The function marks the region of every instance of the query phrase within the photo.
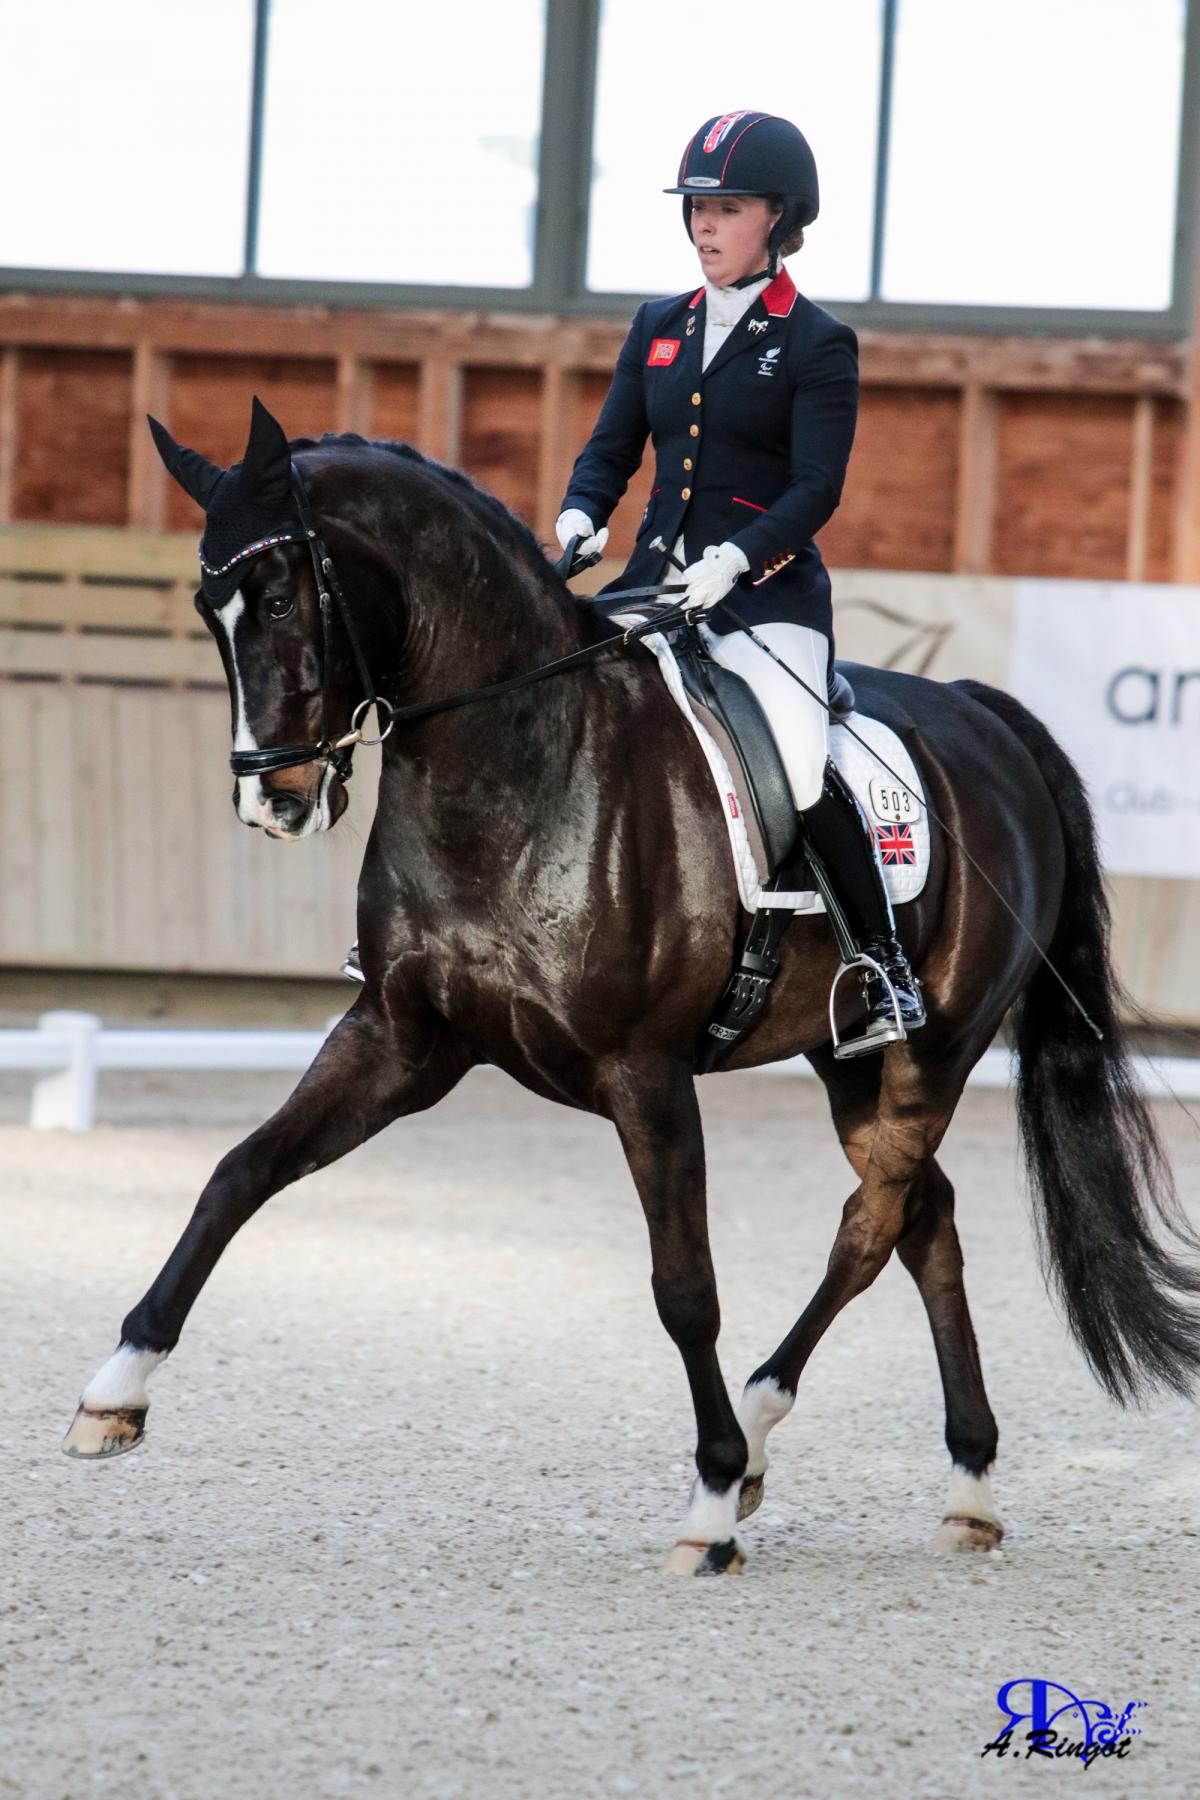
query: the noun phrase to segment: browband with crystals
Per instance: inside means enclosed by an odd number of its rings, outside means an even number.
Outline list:
[[[201,569],[205,574],[215,577],[221,576],[243,560],[277,545],[298,541],[302,541],[304,534],[300,532],[288,532],[259,540],[241,549],[225,564],[216,568],[205,561],[201,548],[199,555]]]

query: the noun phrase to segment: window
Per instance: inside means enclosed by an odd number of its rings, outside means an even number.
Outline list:
[[[632,0],[603,0],[599,49],[587,277],[590,290],[676,293],[698,279],[694,253],[683,231],[680,197],[667,197],[659,190],[674,184],[684,145],[708,116],[740,107],[779,113],[801,128],[815,152],[822,209],[792,267],[799,287],[816,298],[863,299],[869,294],[881,49],[880,0],[839,0],[835,7],[788,0],[758,0],[745,15],[727,0],[698,0],[687,6]]]
[[[1008,0],[1002,5],[963,4],[963,0],[900,0],[892,115],[883,288],[884,300],[1119,309],[1163,309],[1171,304],[1179,133],[1186,5],[1180,0]]]
[[[532,280],[544,35],[544,0],[459,0],[451,7],[384,6],[373,0],[273,0],[270,23],[258,267],[260,275],[377,282],[523,287]]]
[[[0,65],[5,75],[0,118],[0,267],[232,275],[242,270],[254,20],[253,0],[206,0],[202,10],[182,0],[121,0],[118,5],[72,0],[19,4],[0,5]]]

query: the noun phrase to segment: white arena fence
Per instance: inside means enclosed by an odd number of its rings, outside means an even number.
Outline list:
[[[304,1071],[338,1019],[329,1019],[324,1030],[106,1028],[96,1015],[71,1010],[43,1013],[35,1028],[0,1030],[0,1070],[29,1071],[33,1077],[29,1125],[34,1129],[88,1130],[94,1125],[97,1081],[101,1071]],[[1200,1058],[1138,1057],[1133,1064],[1139,1090],[1151,1098],[1200,1099]],[[978,1088],[1006,1088],[1013,1082],[1012,1060],[1007,1049],[991,1048],[972,1072],[967,1085]],[[806,1060],[800,1057],[760,1067],[755,1073],[810,1077],[813,1073]]]

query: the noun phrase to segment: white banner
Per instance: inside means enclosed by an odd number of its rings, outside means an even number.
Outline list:
[[[1016,584],[1011,690],[1050,728],[1077,765],[1090,791],[1106,868],[1112,874],[1195,879],[1200,876],[1200,589],[1146,584],[1024,580]]]

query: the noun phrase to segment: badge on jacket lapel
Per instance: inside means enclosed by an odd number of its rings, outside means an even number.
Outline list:
[[[772,377],[775,373],[781,350],[779,345],[763,352],[759,360],[757,373],[761,376]]]
[[[648,366],[661,366],[671,364],[677,355],[681,340],[656,338],[652,343],[647,360]]]
[[[757,320],[753,319],[748,322],[748,329],[751,333],[760,334],[768,329],[770,323],[770,319],[763,319]]]

